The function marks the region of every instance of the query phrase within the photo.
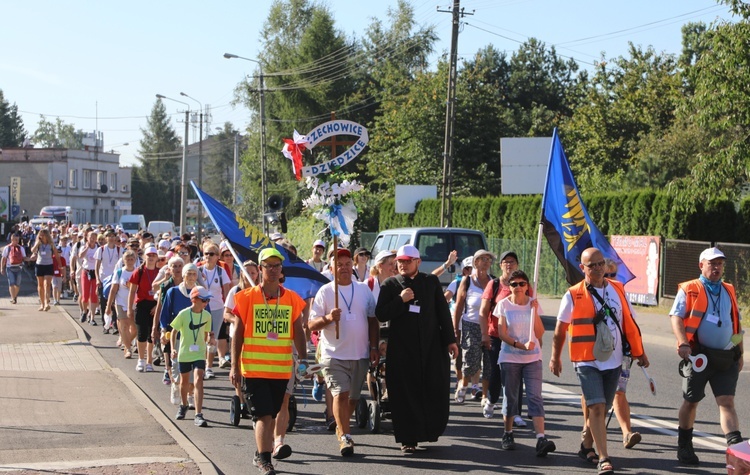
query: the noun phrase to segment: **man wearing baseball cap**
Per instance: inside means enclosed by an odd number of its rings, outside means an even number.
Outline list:
[[[154,244],[149,244],[144,248],[145,263],[133,272],[128,282],[130,289],[128,299],[127,316],[135,322],[137,333],[137,345],[139,358],[136,368],[137,372],[154,372],[152,355],[153,343],[150,338],[152,332],[154,315],[152,313],[156,306],[155,293],[152,288],[154,280],[158,274],[157,264],[158,252]]]
[[[437,276],[418,272],[421,261],[419,252],[413,245],[404,245],[397,250],[396,258],[399,275],[389,278],[382,284],[376,308],[376,316],[380,322],[390,322],[389,340],[387,351],[388,369],[386,377],[396,442],[401,444],[402,454],[414,454],[418,443],[423,441],[434,442],[444,432],[449,416],[449,399],[445,397],[424,398],[425,394],[433,395],[446,394],[450,386],[450,364],[449,353],[454,356],[458,353],[450,312]]]
[[[239,387],[244,376],[244,390],[249,399],[253,418],[256,423],[255,430],[256,448],[252,463],[266,474],[275,474],[271,459],[274,442],[274,420],[282,405],[288,382],[293,372],[292,344],[294,344],[301,359],[306,359],[306,343],[301,317],[306,302],[296,293],[283,287],[280,282],[284,257],[277,249],[270,247],[262,250],[258,256],[262,278],[262,284],[236,293],[233,312],[234,333],[232,339],[232,352],[230,378],[235,387]]]
[[[708,360],[708,367],[701,372],[691,371],[683,382],[683,402],[679,412],[678,443],[677,457],[680,462],[690,465],[697,465],[699,461],[692,444],[693,427],[699,402],[705,397],[705,385],[709,383],[720,411],[722,428],[729,446],[742,442],[734,400],[739,373],[743,367],[743,351],[742,334],[739,311],[734,286],[722,281],[726,257],[720,249],[713,247],[704,250],[699,257],[699,267],[701,274],[699,278],[678,284],[677,295],[670,313],[673,331],[677,340],[677,354],[685,361],[690,355],[705,354]]]

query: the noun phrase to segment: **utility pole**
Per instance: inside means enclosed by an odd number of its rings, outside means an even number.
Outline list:
[[[265,147],[266,137],[265,110],[265,95],[264,78],[262,65],[259,61],[260,71],[259,77],[260,93],[260,111],[261,133],[261,139],[260,143],[261,149],[261,204],[263,212],[261,213],[261,217],[263,224],[263,228],[265,235],[269,235],[269,230],[267,221],[265,218],[265,212],[267,204],[267,187],[266,164],[266,145]]]
[[[202,145],[203,137],[202,133],[203,127],[203,109],[201,106],[201,111],[199,117],[200,122],[199,125],[199,164],[198,187],[203,190],[202,184],[203,172],[203,164]],[[196,236],[197,240],[202,251],[202,222],[203,208],[202,203],[199,199],[198,204],[198,210],[197,223]]]
[[[233,202],[235,206],[238,204],[237,193],[238,167],[239,145],[239,132],[236,132],[234,139],[234,151],[233,174]]]
[[[190,113],[189,108],[185,112],[185,138],[183,146],[183,151],[181,177],[181,188],[180,211],[180,234],[186,234],[186,210],[187,194],[188,190],[187,186],[187,152],[189,137],[189,120],[190,122],[189,113]]]
[[[446,104],[446,113],[443,173],[441,200],[441,227],[450,227],[452,223],[452,177],[453,143],[455,120],[455,95],[457,75],[457,47],[460,22],[460,18],[468,14],[460,7],[460,0],[454,0],[452,10],[436,10],[439,12],[452,13],[452,30],[447,97]]]

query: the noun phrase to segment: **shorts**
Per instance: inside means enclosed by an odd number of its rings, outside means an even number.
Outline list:
[[[205,358],[200,360],[193,361],[187,362],[177,362],[180,374],[189,373],[196,369],[200,370],[205,371],[206,363]]]
[[[45,265],[41,265],[37,264],[35,267],[35,273],[36,277],[54,276],[53,264]]]
[[[348,392],[350,401],[359,399],[363,384],[369,367],[369,363],[368,359],[352,360],[341,360],[333,358],[324,357],[320,363],[324,366],[323,372],[327,386],[333,396],[337,396],[341,393]]]
[[[607,410],[611,407],[618,384],[621,366],[610,370],[600,370],[592,366],[578,366],[576,369],[576,374],[579,380],[584,398],[587,406],[598,404],[604,404]]]
[[[254,420],[267,416],[275,419],[282,406],[288,380],[284,379],[252,378],[245,378],[245,386],[246,400],[250,402],[250,411]]]
[[[98,303],[97,289],[97,285],[96,278],[90,279],[88,271],[83,271],[81,278],[81,287],[80,291],[81,295],[81,301],[85,303]]]
[[[22,281],[23,271],[21,266],[16,267],[12,267],[8,266],[6,269],[6,274],[8,278],[8,286],[20,286]]]
[[[52,288],[58,290],[60,290],[62,287],[62,277],[56,277],[56,276],[52,278]]]
[[[225,322],[223,322],[223,313],[222,315],[222,322],[218,335],[215,339],[222,340],[226,340],[229,338],[229,334],[228,327],[229,329],[229,324]],[[213,320],[213,315],[212,318]]]
[[[696,403],[702,400],[705,396],[705,387],[707,383],[710,383],[712,391],[715,397],[724,396],[735,396],[739,373],[739,361],[735,361],[727,370],[719,371],[712,367],[710,363],[707,366],[704,371],[700,372],[691,371],[690,376],[683,379],[682,387],[684,400],[692,403]]]
[[[223,320],[224,308],[223,306],[219,309],[210,311],[212,320],[211,330],[218,340]]]
[[[137,336],[138,342],[146,342],[151,340],[150,336],[152,332],[153,320],[154,316],[151,314],[151,310],[156,306],[156,301],[150,300],[141,300],[136,304],[135,317],[135,321],[137,332]]]

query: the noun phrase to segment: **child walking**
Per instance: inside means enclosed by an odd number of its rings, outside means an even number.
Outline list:
[[[190,371],[194,372],[195,425],[199,427],[206,427],[207,423],[202,414],[203,388],[203,378],[206,365],[205,357],[208,343],[215,346],[215,337],[211,329],[211,313],[206,310],[206,306],[211,298],[211,294],[205,287],[195,286],[190,293],[191,306],[179,312],[170,325],[173,329],[170,336],[172,356],[178,362],[181,403],[176,416],[178,420],[184,419],[188,409],[188,391],[190,384]],[[179,344],[177,340],[178,332],[180,336]]]

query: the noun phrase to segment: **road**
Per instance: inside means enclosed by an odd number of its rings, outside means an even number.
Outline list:
[[[559,379],[545,370],[546,433],[557,445],[557,451],[544,459],[535,458],[533,433],[529,428],[516,430],[517,451],[507,453],[499,448],[502,434],[501,418],[484,419],[478,400],[461,404],[451,403],[451,416],[447,430],[437,443],[425,445],[427,449],[411,456],[402,456],[393,438],[390,421],[383,422],[383,434],[371,434],[365,429],[353,428],[356,456],[345,459],[339,456],[337,440],[322,424],[323,404],[310,398],[311,384],[305,381],[297,391],[299,417],[294,430],[286,437],[294,452],[293,456],[276,464],[280,473],[313,474],[371,473],[384,474],[412,474],[430,472],[442,472],[538,474],[593,473],[594,468],[578,458],[581,422],[579,387],[571,365],[567,362]],[[681,398],[681,379],[677,372],[677,360],[670,335],[661,328],[648,325],[643,319],[667,317],[642,310],[640,318],[651,363],[650,374],[656,381],[657,393],[652,397],[642,371],[634,368],[628,390],[634,428],[643,434],[643,442],[630,451],[622,448],[620,431],[615,419],[609,425],[609,451],[618,473],[672,474],[677,473],[724,473],[724,439],[718,421],[718,409],[710,396],[699,406],[694,444],[701,461],[700,468],[678,466],[676,459],[676,417]],[[255,473],[250,463],[255,443],[250,423],[244,419],[237,428],[229,424],[229,399],[233,392],[228,381],[228,370],[217,369],[217,379],[206,382],[204,414],[209,423],[209,428],[198,428],[192,425],[191,411],[186,421],[174,421],[177,427],[200,448],[223,474]],[[115,346],[116,336],[102,334],[101,328],[83,324],[92,344],[110,365],[122,369],[172,421],[177,408],[169,403],[169,389],[161,381],[161,367],[154,373],[136,373],[136,360],[126,360]],[[737,397],[737,406],[742,427],[749,433],[750,405],[746,397]],[[748,394],[748,371],[744,370],[740,380],[737,395]],[[546,341],[550,342],[555,318],[545,317]],[[66,299],[62,305],[73,317],[78,315],[77,305]],[[555,312],[553,299],[544,308],[549,313]],[[549,358],[549,343],[544,348],[545,368]],[[439,395],[424,394],[425,398]]]

